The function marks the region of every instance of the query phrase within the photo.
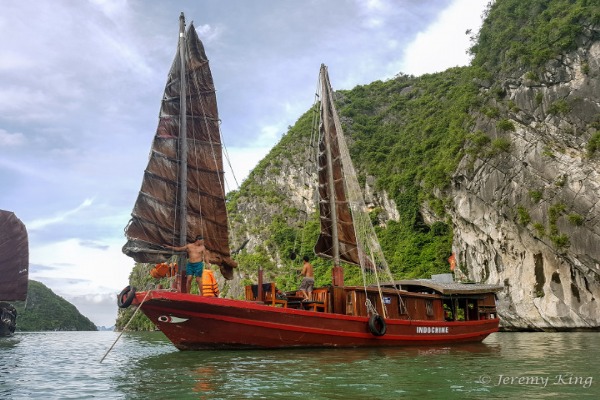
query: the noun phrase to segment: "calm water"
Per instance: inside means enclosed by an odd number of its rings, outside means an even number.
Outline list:
[[[99,362],[119,334],[111,332],[48,332],[44,333],[19,333],[13,338],[0,338],[0,399],[77,399],[92,398],[115,399],[269,399],[274,398],[295,399],[411,399],[532,398],[537,399],[600,398],[600,333],[499,333],[491,335],[482,344],[453,346],[386,349],[366,349],[179,352],[158,332],[139,334],[125,333],[103,362]]]

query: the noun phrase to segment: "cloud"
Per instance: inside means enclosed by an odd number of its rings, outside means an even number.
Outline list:
[[[60,223],[64,221],[70,217],[78,213],[82,210],[92,205],[94,199],[85,199],[82,204],[71,210],[64,211],[51,218],[38,219],[27,223],[27,229],[32,231],[41,229],[54,224]]]
[[[80,243],[81,247],[102,250],[108,250],[109,248],[110,247],[106,244],[96,242],[98,241],[86,240],[81,240]]]
[[[269,152],[272,146],[268,145],[260,147],[232,147],[227,149],[228,159],[225,161],[231,163],[232,168],[230,169],[227,165],[225,168],[225,177],[228,191],[238,189],[237,185],[242,183],[248,176],[250,172]],[[235,176],[235,180],[232,174],[231,169],[232,169]]]
[[[195,30],[203,42],[205,44],[209,44],[216,41],[220,38],[223,33],[223,27],[219,26],[214,26],[207,24],[203,24],[205,25],[195,26]]]
[[[75,305],[79,312],[95,323],[95,325],[100,326],[110,327],[114,325],[117,317],[118,309],[116,302],[118,292],[107,292],[105,293],[93,293],[74,296],[66,294],[62,296],[66,300]]]
[[[438,19],[423,32],[419,33],[414,41],[406,48],[400,70],[407,74],[418,75],[443,71],[449,68],[462,65],[466,65],[471,61],[466,51],[470,46],[470,36],[464,33],[470,28],[474,33],[478,31],[482,23],[482,15],[486,1],[457,0],[439,15]]]
[[[386,21],[390,18],[394,8],[390,2],[385,0],[355,0],[355,4],[362,14],[361,25],[369,29],[377,29],[383,27]]]
[[[10,133],[3,129],[0,129],[0,147],[6,147],[19,146],[24,145],[26,141],[25,136],[21,133]]]
[[[41,272],[51,271],[56,269],[56,267],[49,266],[41,264],[31,263],[30,262],[29,269],[29,273],[32,274],[43,273]]]

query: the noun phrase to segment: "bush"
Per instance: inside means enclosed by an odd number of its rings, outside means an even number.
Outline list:
[[[517,210],[517,211],[520,223],[525,226],[531,222],[531,218],[528,212],[524,207],[518,205]]]
[[[544,237],[545,235],[545,229],[544,225],[538,222],[537,222],[532,225],[540,237]]]
[[[536,73],[532,71],[528,71],[525,75],[525,79],[527,79],[533,81],[539,81],[538,77]]]
[[[582,72],[587,75],[588,73],[589,75],[590,69],[589,64],[586,62],[582,64]]]
[[[580,215],[576,213],[571,213],[568,215],[568,219],[570,223],[577,226],[581,226],[583,224],[584,220],[584,218]]]
[[[543,195],[542,191],[537,190],[533,190],[529,192],[529,194],[533,202],[537,203],[542,199]]]
[[[498,138],[493,140],[491,144],[492,150],[494,153],[503,152],[508,152],[510,149],[511,142],[509,139],[503,138]]]
[[[572,107],[569,105],[567,101],[563,99],[559,99],[552,103],[548,109],[548,113],[554,115],[562,115],[567,114],[571,111]]]
[[[541,105],[543,100],[543,94],[541,92],[537,92],[535,96],[535,102],[537,106]]]
[[[551,239],[553,243],[558,249],[562,249],[566,248],[570,246],[570,241],[567,235],[563,234],[559,235],[552,235]]]
[[[515,131],[515,127],[513,122],[507,119],[504,119],[499,121],[496,125],[496,126],[499,130],[504,132]]]
[[[600,132],[595,132],[592,136],[589,142],[587,143],[586,148],[588,155],[588,156],[592,156],[599,148],[600,150]]]

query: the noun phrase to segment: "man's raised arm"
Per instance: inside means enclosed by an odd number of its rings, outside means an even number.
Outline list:
[[[166,244],[165,244],[162,246],[171,249],[175,251],[181,251],[186,250],[187,246],[187,245],[185,246],[177,247]]]

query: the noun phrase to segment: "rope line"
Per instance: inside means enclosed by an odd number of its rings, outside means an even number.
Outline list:
[[[145,296],[142,301],[138,307],[134,312],[125,326],[121,332],[113,343],[100,360],[99,363],[102,363],[109,353],[114,347],[116,344],[128,327],[130,323],[141,308],[143,304],[146,300],[151,291],[152,290],[148,290]]]

